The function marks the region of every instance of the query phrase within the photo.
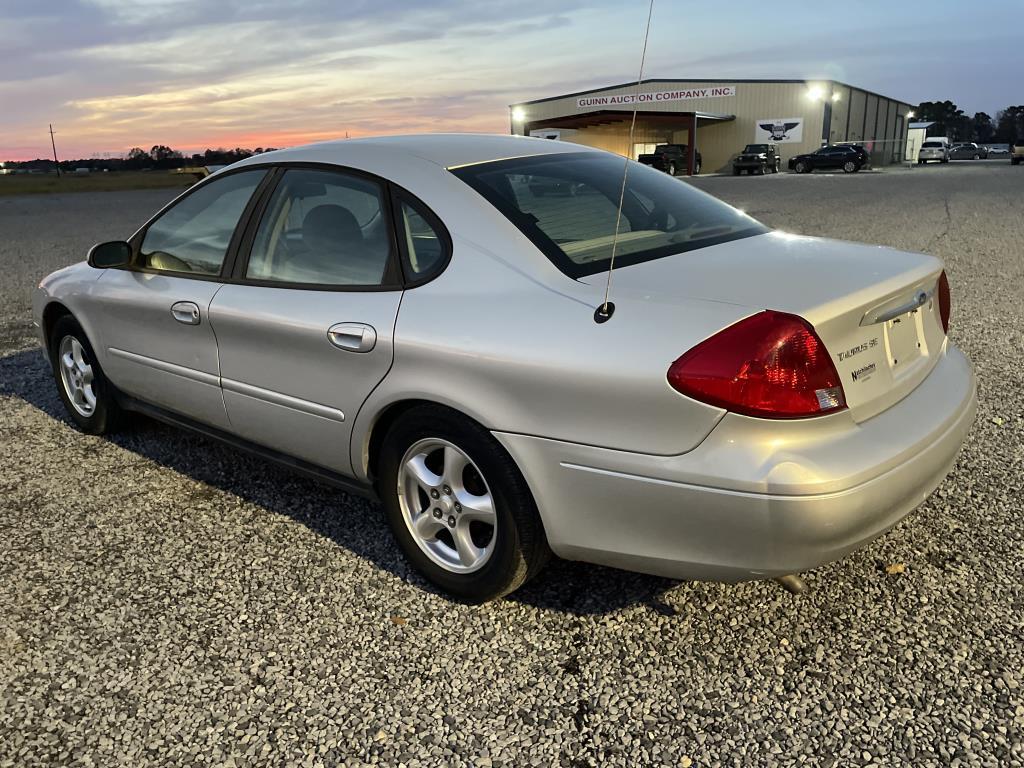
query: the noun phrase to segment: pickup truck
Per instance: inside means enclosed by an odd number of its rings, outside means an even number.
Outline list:
[[[687,168],[687,160],[688,146],[684,144],[663,144],[655,147],[654,154],[641,154],[638,159],[640,163],[645,164],[674,176],[685,173]],[[699,151],[695,151],[694,166],[693,171],[694,175],[699,174],[701,169],[701,156]]]

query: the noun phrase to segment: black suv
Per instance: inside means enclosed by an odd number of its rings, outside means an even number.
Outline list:
[[[797,173],[809,173],[816,169],[841,169],[847,173],[853,173],[868,165],[870,157],[865,149],[859,146],[841,145],[829,145],[820,148],[814,152],[795,156],[789,160],[788,167]]]
[[[756,171],[761,174],[769,173],[777,173],[780,169],[781,159],[778,155],[774,144],[748,144],[737,156],[733,162],[733,175],[739,175],[744,171],[751,173]]]

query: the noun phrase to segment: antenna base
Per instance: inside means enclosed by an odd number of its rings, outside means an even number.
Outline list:
[[[594,319],[596,323],[600,324],[609,320],[615,312],[615,304],[611,302],[602,302],[596,309],[594,313]]]

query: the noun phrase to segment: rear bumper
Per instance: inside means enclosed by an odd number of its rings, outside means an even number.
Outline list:
[[[838,558],[881,535],[924,501],[950,471],[976,411],[975,378],[968,362],[958,350],[950,346],[928,378],[899,404],[858,425],[845,413],[806,421],[777,423],[728,414],[698,448],[680,456],[648,456],[505,433],[496,434],[522,469],[536,497],[552,549],[560,556],[671,577],[736,581],[798,572]]]

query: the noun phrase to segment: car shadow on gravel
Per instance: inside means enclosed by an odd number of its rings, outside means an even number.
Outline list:
[[[120,433],[100,438],[204,485],[187,489],[197,503],[209,503],[213,488],[274,513],[287,516],[417,588],[441,594],[408,566],[393,540],[377,504],[298,475],[276,465],[210,439],[170,427],[149,418],[133,415],[131,427]],[[628,606],[643,605],[666,615],[674,611],[661,597],[678,582],[587,564],[553,559],[539,576],[507,599],[542,609],[580,615],[614,612]],[[0,395],[20,399],[53,419],[71,425],[56,391],[50,368],[37,348],[0,356]]]

